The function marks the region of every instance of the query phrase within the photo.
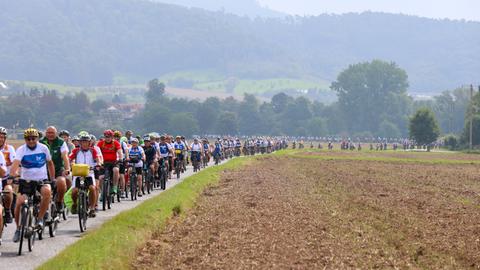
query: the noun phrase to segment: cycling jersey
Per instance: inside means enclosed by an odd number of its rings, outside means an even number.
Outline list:
[[[134,164],[135,169],[136,168],[143,167],[143,163],[142,159],[144,152],[143,148],[140,146],[136,146],[138,147],[131,147],[129,151],[129,156],[130,160],[135,159],[139,160],[139,162]]]
[[[48,179],[47,170],[47,162],[52,160],[48,147],[44,144],[38,143],[34,149],[31,149],[25,144],[21,146],[17,149],[16,154],[15,160],[20,161],[22,167],[20,177],[23,179],[33,181],[40,181]]]
[[[149,146],[151,147],[144,147],[144,151],[146,159],[146,163],[149,164],[151,164],[154,160],[156,155],[156,151],[157,151],[154,146]]]
[[[205,151],[208,151],[210,146],[208,145],[210,144],[207,143],[203,144],[203,147]]]
[[[236,146],[237,147],[241,147],[241,142],[240,141],[236,141],[235,147]]]
[[[160,156],[163,158],[165,158],[169,156],[170,154],[170,149],[171,149],[169,145],[170,144],[165,143],[161,143],[159,144],[159,148]]]
[[[186,145],[182,142],[179,143],[175,142],[174,145],[175,152],[177,155],[181,155],[182,154],[185,149],[186,151]]]
[[[0,154],[0,169],[4,170],[6,172],[7,170],[6,161],[3,155]],[[2,186],[2,182],[4,181],[0,181],[0,191],[4,190],[3,189]]]
[[[215,143],[215,151],[216,153],[220,153],[222,148],[222,145],[219,143]]]
[[[5,143],[3,147],[0,150],[1,153],[3,153],[2,157],[3,155],[5,162],[5,163],[7,167],[6,172],[6,176],[8,176],[10,171],[11,165],[9,166],[6,164],[11,164],[15,158],[15,151],[14,147]]]
[[[79,148],[75,148],[72,152],[69,158],[72,162],[74,159],[76,164],[85,164],[91,166],[89,167],[94,167],[96,164],[96,160],[98,157],[97,151],[93,147],[86,150],[84,150]]]
[[[192,145],[191,143],[191,148],[190,146],[192,152],[201,152],[202,146],[200,143],[195,144],[194,142]]]
[[[39,142],[47,146],[50,151],[51,156],[54,163],[55,168],[55,172],[58,176],[63,170],[65,165],[62,158],[62,154],[64,154],[64,153],[68,155],[69,150],[67,144],[61,138],[57,137],[51,142],[46,138],[45,138]]]
[[[111,143],[107,143],[104,141],[100,141],[97,145],[100,149],[105,163],[115,163],[117,160],[117,151],[121,149],[121,147],[120,143],[116,141],[112,141]]]

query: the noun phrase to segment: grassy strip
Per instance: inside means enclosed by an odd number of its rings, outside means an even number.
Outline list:
[[[120,214],[105,223],[98,229],[90,232],[80,240],[70,246],[38,268],[47,270],[58,269],[128,269],[129,261],[137,248],[149,238],[153,232],[164,226],[168,218],[172,216],[172,212],[183,212],[193,206],[196,199],[207,186],[217,184],[220,178],[220,174],[223,170],[236,168],[246,163],[250,159],[238,158],[222,165],[208,168],[195,175],[189,177],[174,187],[143,203],[135,208]]]
[[[390,162],[395,162],[412,163],[435,164],[458,164],[456,165],[480,164],[480,161],[474,160],[458,160],[438,159],[424,160],[420,159],[410,158],[402,158],[380,157],[371,157],[337,156],[333,156],[311,155],[305,155],[297,152],[297,153],[292,152],[290,155],[296,157],[308,159],[333,160],[340,160],[363,161],[367,161]]]

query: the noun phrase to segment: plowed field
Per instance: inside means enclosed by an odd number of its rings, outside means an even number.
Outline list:
[[[278,157],[270,156],[235,171],[224,172],[219,186],[207,189],[198,201],[196,207],[184,216],[172,218],[166,228],[154,235],[137,253],[137,259],[130,264],[133,269],[312,269],[379,268],[480,269],[480,165],[470,164],[437,164],[333,159],[328,160],[290,156]]]

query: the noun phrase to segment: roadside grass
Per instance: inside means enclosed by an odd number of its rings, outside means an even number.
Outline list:
[[[234,169],[246,164],[252,160],[248,158],[237,158],[218,166],[208,168],[195,175],[189,177],[177,185],[146,201],[137,207],[119,214],[105,223],[99,228],[89,232],[80,240],[70,246],[38,268],[47,270],[58,269],[128,269],[131,257],[142,244],[155,232],[164,227],[168,219],[173,215],[184,215],[187,210],[194,206],[195,201],[205,188],[219,183],[221,171]]]

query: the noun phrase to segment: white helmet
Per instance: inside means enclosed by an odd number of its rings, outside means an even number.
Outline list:
[[[7,129],[3,127],[0,127],[0,134],[8,135],[7,134]]]

